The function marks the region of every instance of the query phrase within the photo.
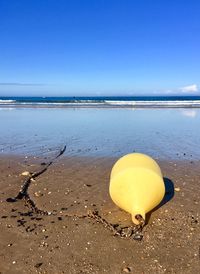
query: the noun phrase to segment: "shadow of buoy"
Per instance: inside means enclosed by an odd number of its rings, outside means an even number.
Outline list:
[[[169,202],[174,196],[174,183],[168,178],[164,177],[163,179],[164,179],[165,190],[165,194],[162,200],[159,205],[154,208],[154,209],[147,213],[146,218],[146,223],[147,225],[149,221],[152,213],[161,207],[165,204]]]

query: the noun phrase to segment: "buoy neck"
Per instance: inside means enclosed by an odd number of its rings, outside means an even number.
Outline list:
[[[141,213],[141,212],[139,213],[132,213],[132,220],[134,224],[139,225],[142,227],[145,225],[145,213]]]

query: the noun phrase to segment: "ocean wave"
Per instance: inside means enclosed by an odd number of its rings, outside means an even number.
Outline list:
[[[59,100],[61,101],[56,100],[54,101],[15,101],[19,104],[65,104],[63,105],[68,104],[100,104],[104,103],[105,105],[105,101],[103,100]]]
[[[13,106],[44,106],[48,107],[53,106],[77,106],[75,107],[82,106],[94,106],[99,107],[97,106],[118,107],[200,107],[200,100],[95,100],[85,99],[76,100],[78,99],[72,100],[67,100],[59,101],[61,100],[49,101],[26,101],[6,99],[0,99],[0,105]]]
[[[179,100],[181,101],[176,100],[172,101],[173,100],[167,101],[168,100],[164,100],[162,101],[105,101],[107,105],[130,106],[134,106],[132,107],[141,106],[177,106],[200,106],[200,100]]]
[[[4,99],[0,99],[0,104],[7,104],[14,103],[17,101],[15,100],[9,100],[5,99],[4,101]]]

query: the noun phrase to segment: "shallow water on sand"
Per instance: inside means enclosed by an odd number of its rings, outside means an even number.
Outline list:
[[[103,108],[0,108],[1,131],[0,138],[0,147],[1,153],[8,153],[32,155],[36,155],[46,153],[50,150],[58,149],[62,147],[66,144],[67,148],[65,155],[90,156],[118,156],[135,151],[145,153],[160,159],[188,159],[193,160],[200,158],[200,151],[199,147],[200,139],[200,109],[157,109]]]

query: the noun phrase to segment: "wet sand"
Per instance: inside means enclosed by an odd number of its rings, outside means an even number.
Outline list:
[[[28,189],[29,198],[34,204],[35,208],[31,207],[29,202],[23,199],[12,202],[5,201],[11,197],[16,197],[27,176],[20,175],[25,171],[33,172],[43,169],[45,165],[51,158],[47,159],[28,157],[4,156],[0,158],[1,186],[0,196],[1,202],[0,225],[0,273],[114,273],[198,273],[200,269],[200,234],[199,217],[200,213],[199,196],[200,191],[199,176],[200,161],[159,161],[165,180],[167,189],[164,204],[149,214],[147,223],[142,232],[143,238],[137,241],[129,237],[122,238],[109,229],[109,223],[126,232],[127,228],[131,226],[130,215],[116,207],[110,199],[108,192],[109,175],[116,158],[74,157],[61,156],[43,173],[32,181]],[[105,222],[101,223],[98,218],[92,218],[89,212],[97,212]]]
[[[59,149],[63,144],[67,145],[66,156],[74,156],[119,157],[128,153],[135,152],[140,152],[151,155],[154,159],[163,160],[173,159],[182,160],[196,160],[200,159],[200,152],[199,148],[200,124],[200,109],[131,109],[111,108],[107,109],[95,108],[69,108],[65,109],[61,108],[30,108],[26,109],[20,108],[0,108],[1,129],[0,144],[0,150],[2,154],[31,155],[36,156],[46,154],[51,150]]]

